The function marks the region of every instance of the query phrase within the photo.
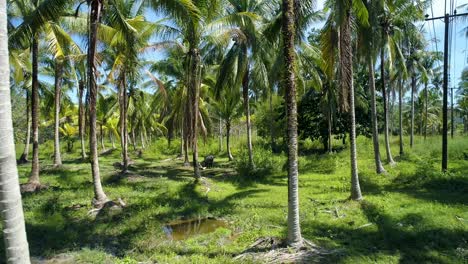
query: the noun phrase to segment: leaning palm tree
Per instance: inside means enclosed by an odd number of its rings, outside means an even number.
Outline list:
[[[382,164],[380,156],[380,152],[378,126],[376,100],[375,75],[375,69],[376,41],[377,43],[376,34],[377,30],[376,26],[377,16],[376,18],[377,12],[375,12],[376,7],[375,5],[376,1],[366,2],[368,10],[371,10],[369,19],[370,21],[370,26],[359,26],[359,38],[362,42],[360,46],[360,54],[363,54],[365,59],[366,59],[369,73],[369,85],[371,110],[372,128],[372,135],[374,150],[374,158],[376,169],[376,173],[380,174],[386,172]]]
[[[5,0],[0,0],[0,34],[2,37],[0,40],[0,65],[3,76],[2,82],[0,84],[0,121],[0,136],[2,144],[0,146],[0,206],[2,221],[6,260],[7,263],[30,263],[29,254],[29,249],[26,235],[24,217],[18,178],[18,173],[16,165],[16,158],[11,110],[10,91],[9,77],[10,73],[9,67],[7,29],[7,8]]]
[[[96,105],[98,93],[97,88],[97,70],[95,61],[96,59],[98,24],[101,18],[102,6],[102,0],[94,0],[87,3],[90,5],[89,11],[90,21],[89,31],[88,48],[87,60],[88,66],[88,71],[87,75],[88,79],[89,103],[89,122],[90,130],[89,134],[90,158],[94,189],[93,207],[94,206],[98,208],[103,206],[108,200],[106,195],[103,190],[101,182],[99,164],[97,142],[97,130],[96,125],[97,121],[96,112]]]

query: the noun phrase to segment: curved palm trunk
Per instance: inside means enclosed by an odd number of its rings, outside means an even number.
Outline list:
[[[32,167],[31,174],[29,178],[29,184],[40,185],[39,174],[40,167],[39,162],[39,132],[38,128],[39,122],[39,92],[38,69],[38,37],[37,33],[33,33],[32,54],[32,104],[31,108],[33,139],[33,154]]]
[[[233,161],[233,157],[231,151],[230,143],[231,127],[231,122],[232,121],[228,120],[226,122],[226,145],[228,157],[229,161]]]
[[[246,124],[247,142],[247,146],[249,158],[249,166],[250,168],[254,168],[253,152],[252,145],[251,120],[250,117],[249,92],[249,66],[247,66],[247,69],[244,75],[243,82],[242,80],[243,96],[243,103],[246,119]],[[245,46],[244,49],[245,56],[247,56],[247,49]]]
[[[289,246],[300,247],[303,243],[301,232],[299,213],[299,192],[298,179],[299,175],[298,170],[298,153],[297,130],[297,111],[295,73],[294,67],[295,63],[295,50],[294,46],[295,40],[295,21],[294,4],[293,0],[283,0],[283,25],[282,25],[284,49],[285,77],[286,92],[285,99],[287,106],[287,120],[288,142],[288,231],[287,242]]]
[[[400,156],[404,155],[403,132],[403,110],[402,112],[403,104],[403,85],[400,79],[399,86],[399,152]]]
[[[392,166],[396,163],[394,161],[391,153],[390,140],[388,124],[388,105],[387,90],[385,78],[385,66],[384,68],[385,63],[384,50],[382,47],[381,52],[381,68],[382,90],[383,101],[384,113],[384,130],[385,142],[387,159],[387,163]]]
[[[379,174],[385,172],[385,170],[383,167],[380,156],[380,151],[379,142],[377,112],[376,106],[375,85],[374,62],[372,56],[369,55],[368,58],[369,82],[370,86],[371,104],[372,126],[372,134],[374,150],[374,159],[376,167],[376,172]]]
[[[56,61],[55,68],[55,113],[54,118],[55,116],[54,133],[54,166],[57,167],[62,165],[61,155],[60,148],[60,137],[59,133],[60,123],[60,110],[61,94],[62,78],[63,68],[60,62]]]
[[[24,151],[19,160],[19,163],[22,164],[29,162],[28,159],[30,146],[31,130],[31,126],[30,115],[31,117],[30,108],[30,95],[29,90],[26,89],[26,111],[27,129],[26,134]]]
[[[100,138],[102,151],[103,153],[107,151],[105,146],[104,139],[103,124],[101,124],[105,122],[104,120],[100,125]]]
[[[198,49],[192,47],[189,51],[189,55],[190,61],[189,65],[190,67],[190,80],[188,84],[189,90],[188,94],[189,96],[190,105],[191,127],[190,125],[191,131],[192,155],[195,181],[198,182],[201,176],[200,174],[198,158],[198,144],[197,140],[198,136],[199,110],[199,91],[201,79],[201,59],[200,54]]]
[[[428,85],[426,82],[425,84],[424,92],[425,96],[425,109],[424,126],[424,139],[425,141],[427,137],[427,133],[428,117]]]
[[[16,162],[16,158],[11,110],[10,96],[8,42],[6,4],[6,0],[0,0],[0,34],[1,38],[0,49],[0,63],[2,70],[2,78],[0,82],[0,97],[3,101],[0,105],[0,135],[2,142],[0,146],[0,208],[2,220],[4,242],[5,246],[6,261],[13,264],[20,263],[30,264],[29,253],[29,249],[26,235],[24,218]]]
[[[100,207],[107,201],[107,197],[103,190],[100,177],[97,142],[96,116],[97,86],[96,82],[95,65],[97,35],[98,21],[100,20],[102,4],[101,0],[94,0],[91,2],[90,15],[90,26],[88,50],[88,70],[89,92],[89,114],[90,136],[89,142],[90,147],[91,165],[94,188],[94,194],[93,205],[96,207]]]
[[[80,142],[81,148],[81,156],[83,160],[87,158],[85,146],[85,108],[83,103],[84,89],[84,82],[80,80],[79,85],[79,115],[78,119],[79,131]]]
[[[222,120],[223,119],[219,118],[219,152],[222,152],[223,148],[222,147],[223,143],[222,145],[223,140],[222,135],[223,131],[222,133]]]
[[[341,77],[341,83],[344,87],[344,94],[348,93],[349,108],[351,128],[350,129],[350,139],[351,179],[351,199],[356,200],[361,200],[362,196],[359,181],[358,173],[356,141],[356,133],[355,110],[354,94],[353,75],[353,58],[352,49],[351,26],[350,10],[347,10],[342,23],[340,26],[340,49],[341,61],[340,65]]]
[[[414,102],[414,97],[416,86],[416,79],[413,75],[411,82],[411,112],[410,131],[410,148],[412,148],[414,143],[414,117],[415,113]]]

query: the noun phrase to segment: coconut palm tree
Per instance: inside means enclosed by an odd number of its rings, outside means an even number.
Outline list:
[[[361,200],[362,196],[359,181],[357,159],[356,134],[355,105],[353,77],[353,58],[352,27],[352,20],[356,21],[364,25],[368,23],[368,13],[366,8],[361,0],[352,1],[346,0],[340,0],[338,1],[326,1],[326,7],[330,9],[330,16],[339,27],[340,67],[341,97],[342,102],[341,107],[345,110],[349,111],[350,121],[350,144],[351,148],[350,152],[351,162],[351,199],[356,200]]]
[[[380,153],[377,114],[376,99],[375,76],[375,58],[377,49],[376,45],[378,42],[377,36],[378,28],[376,27],[378,19],[377,17],[376,6],[377,1],[366,2],[368,10],[370,10],[369,15],[370,26],[359,26],[359,37],[362,43],[360,47],[359,53],[366,59],[369,73],[369,85],[371,110],[372,128],[372,135],[374,150],[374,159],[376,167],[376,173],[380,174],[386,172],[381,162]]]
[[[285,74],[285,86],[286,90],[285,99],[287,103],[288,157],[288,234],[287,241],[290,246],[300,247],[303,243],[301,232],[299,217],[298,172],[298,168],[297,117],[296,86],[295,73],[295,24],[294,1],[290,0],[283,0],[282,9],[283,18],[282,23],[284,52]]]
[[[45,0],[41,1],[13,1],[11,9],[14,10],[14,14],[19,15],[22,19],[22,23],[11,31],[9,37],[9,42],[11,47],[30,47],[32,54],[32,81],[31,104],[32,127],[33,139],[33,156],[31,174],[29,178],[27,189],[34,191],[40,186],[39,173],[39,91],[38,68],[39,44],[39,35],[42,31],[44,26],[51,21],[57,21],[69,4],[69,1],[63,0]]]
[[[98,25],[102,15],[103,0],[93,0],[88,2],[89,8],[89,24],[90,22],[89,31],[87,60],[88,72],[87,70],[89,99],[89,125],[90,129],[89,134],[90,159],[93,181],[94,191],[93,206],[99,208],[103,206],[108,200],[106,195],[103,190],[101,182],[99,164],[97,142],[97,131],[96,127],[97,119],[96,106],[98,93],[97,84],[97,69],[95,61],[96,61]]]
[[[0,207],[2,220],[5,249],[6,263],[30,263],[29,254],[29,249],[26,235],[24,217],[19,185],[18,170],[17,172],[12,118],[11,113],[10,89],[9,78],[10,72],[9,65],[8,48],[7,11],[7,5],[5,0],[0,1],[0,34],[2,37],[0,40],[0,64],[2,68],[3,79],[0,85],[0,120],[0,137],[2,141],[0,148],[0,202]]]

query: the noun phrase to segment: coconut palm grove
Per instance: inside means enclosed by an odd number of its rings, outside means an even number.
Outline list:
[[[1,218],[0,263],[22,264],[115,263],[119,264],[192,263],[468,263],[468,4],[466,0],[15,0],[0,0],[0,214]]]

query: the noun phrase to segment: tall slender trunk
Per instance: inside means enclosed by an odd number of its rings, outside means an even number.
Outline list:
[[[96,115],[96,106],[98,91],[96,81],[96,69],[95,65],[96,47],[98,23],[101,16],[102,0],[94,0],[89,4],[91,5],[90,12],[90,23],[89,36],[87,62],[88,62],[89,100],[89,114],[90,136],[89,142],[90,147],[91,165],[94,188],[94,194],[93,205],[96,207],[100,207],[107,201],[107,197],[103,190],[100,177],[100,175],[97,142]]]
[[[103,126],[104,120],[103,123],[100,124],[100,137],[102,152],[105,152],[106,150],[105,144],[104,141],[104,137]]]
[[[198,144],[197,140],[198,136],[199,105],[199,92],[201,81],[201,59],[199,50],[197,48],[191,47],[189,51],[189,56],[190,62],[189,64],[190,74],[188,86],[189,90],[188,93],[190,104],[191,127],[190,125],[191,131],[192,155],[195,181],[198,182],[201,176],[200,174],[198,158]]]
[[[385,78],[385,58],[384,49],[382,48],[380,53],[381,59],[381,70],[382,92],[383,99],[384,117],[384,128],[385,146],[387,158],[387,163],[392,166],[395,164],[391,153],[390,140],[388,125],[388,105],[387,90]],[[383,37],[385,37],[385,34],[383,33]]]
[[[332,134],[332,124],[333,122],[332,117],[332,113],[331,104],[329,104],[328,116],[327,120],[328,126],[328,144],[327,149],[328,153],[332,153],[333,152],[332,139],[333,141]]]
[[[340,75],[342,84],[344,89],[343,94],[348,93],[349,106],[350,122],[351,125],[350,130],[350,144],[351,174],[351,199],[356,200],[361,200],[362,198],[358,174],[356,138],[355,106],[354,97],[353,70],[353,60],[351,30],[351,23],[350,10],[346,10],[345,16],[340,27],[340,50],[341,62],[340,69],[341,73]]]
[[[31,174],[29,178],[29,183],[31,184],[40,185],[39,174],[40,167],[39,162],[39,105],[39,92],[38,69],[38,35],[35,31],[33,34],[32,47],[32,104],[31,111],[32,120],[33,142],[33,154],[32,167]]]
[[[226,145],[228,157],[229,161],[233,161],[233,157],[231,151],[230,143],[231,129],[231,122],[232,121],[228,120],[226,122]]]
[[[410,148],[412,148],[414,143],[414,116],[415,112],[414,103],[414,96],[416,88],[416,77],[414,76],[412,76],[411,81],[411,111],[410,130]]]
[[[29,151],[30,147],[31,129],[31,122],[30,118],[31,114],[30,105],[30,94],[28,89],[26,89],[26,115],[27,129],[26,134],[24,151],[19,160],[19,163],[27,163],[28,161]]]
[[[243,98],[243,102],[244,110],[246,118],[246,127],[247,141],[247,145],[249,160],[249,165],[250,169],[255,167],[253,157],[252,141],[251,124],[250,112],[249,97],[249,84],[250,78],[249,73],[250,67],[248,63],[247,68],[242,82]],[[246,58],[247,56],[247,48],[245,45],[243,49],[243,53],[244,51]]]
[[[273,95],[273,91],[270,91],[269,98],[270,122],[270,127],[269,125],[270,133],[270,143],[272,152],[274,153],[276,150],[275,134],[274,127],[274,120],[275,122],[273,115],[273,104],[272,99]]]
[[[147,148],[145,146],[145,142],[143,132],[144,131],[140,130],[140,138],[142,150],[143,149]]]
[[[399,149],[400,159],[403,154],[404,156],[404,152],[403,133],[403,108],[403,87],[402,80],[400,80],[399,83]]]
[[[54,166],[57,167],[62,165],[61,155],[60,148],[60,137],[59,133],[60,123],[60,114],[61,92],[63,68],[62,63],[56,60],[55,67],[55,111],[54,116],[55,120],[54,125]]]
[[[380,156],[379,138],[378,131],[378,127],[377,112],[376,105],[375,84],[374,61],[371,55],[368,55],[368,59],[369,81],[370,87],[369,87],[371,98],[371,104],[372,126],[372,134],[374,150],[374,159],[376,167],[376,172],[379,174],[385,172],[385,170],[383,167]]]
[[[455,128],[454,110],[454,92],[453,88],[450,89],[451,99],[451,136],[452,140],[454,138]]]
[[[287,107],[288,165],[288,232],[287,241],[288,245],[295,247],[300,247],[303,243],[301,232],[299,212],[299,187],[298,180],[299,176],[298,169],[298,153],[297,130],[297,113],[296,90],[296,79],[294,66],[295,64],[295,25],[294,0],[283,0],[283,23],[282,28],[284,48],[285,78],[285,99]]]
[[[15,149],[11,109],[10,86],[9,79],[10,73],[9,66],[8,43],[7,18],[7,6],[5,0],[0,0],[0,41],[0,64],[1,68],[0,89],[0,97],[2,102],[0,104],[0,136],[1,140],[0,149],[0,208],[5,249],[6,263],[19,264],[30,264],[29,252],[29,248],[27,240],[21,196],[20,192]]]
[[[428,96],[429,96],[427,85],[427,81],[425,84],[424,82],[424,140],[426,140],[427,136],[427,120],[428,104],[429,100]]]
[[[84,83],[81,79],[79,82],[79,113],[78,121],[79,129],[79,133],[81,148],[81,156],[83,160],[87,158],[86,152],[85,139],[85,127],[86,129],[85,122],[85,118],[86,120],[85,113],[85,108],[83,103],[84,89]]]
[[[219,118],[219,152],[222,152],[223,148],[222,149],[223,144],[222,127],[222,120],[223,119]]]
[[[111,141],[113,151],[115,149],[116,149],[115,141],[114,136],[113,134],[110,134],[109,137]]]
[[[126,112],[127,106],[127,96],[126,81],[125,72],[123,72],[121,78],[121,82],[119,86],[120,89],[119,94],[119,98],[120,106],[119,104],[120,116],[120,128],[121,138],[122,160],[122,172],[125,173],[128,171],[128,162],[129,164],[128,155],[128,143],[127,120],[127,116]],[[133,144],[135,144],[134,139],[132,137]]]

